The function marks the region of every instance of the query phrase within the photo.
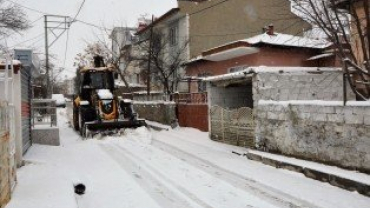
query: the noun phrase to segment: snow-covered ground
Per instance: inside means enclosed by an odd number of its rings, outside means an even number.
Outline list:
[[[124,135],[83,140],[72,130],[67,121],[64,109],[59,109],[58,115],[61,137],[61,146],[57,147],[37,145],[33,145],[25,157],[26,165],[18,170],[18,184],[15,190],[11,201],[5,208],[78,208],[90,208],[94,207],[115,208],[133,207],[152,208],[160,207],[175,208],[228,208],[259,207],[263,208],[276,207],[289,207],[356,208],[369,207],[370,199],[360,194],[344,190],[307,178],[300,174],[263,165],[232,153],[232,151],[240,151],[242,148],[210,141],[207,134],[190,128],[181,128],[173,130],[158,132],[150,131],[143,127],[135,130],[126,130]],[[86,184],[86,194],[79,196],[74,195],[73,185],[80,182]]]

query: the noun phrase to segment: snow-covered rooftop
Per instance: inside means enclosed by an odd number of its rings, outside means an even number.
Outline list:
[[[242,40],[241,41],[249,43],[249,44],[254,45],[262,43],[272,45],[289,46],[294,47],[315,48],[321,49],[329,47],[329,46],[333,44],[325,40],[318,40],[306,38],[305,37],[295,36],[287,34],[278,33],[274,33],[274,35],[270,35],[266,33]]]
[[[237,43],[246,43],[251,45],[252,46],[259,44],[264,44],[280,46],[299,47],[308,48],[323,49],[328,47],[332,45],[332,43],[323,39],[317,40],[299,36],[295,36],[287,34],[279,33],[274,33],[274,35],[270,35],[266,33],[265,33],[258,35],[245,39],[238,40],[226,43],[207,50],[204,52],[207,52],[223,47],[231,45]],[[202,58],[203,57],[197,57],[198,60]]]
[[[203,81],[218,81],[227,80],[238,79],[246,77],[250,77],[254,74],[265,73],[293,73],[324,72],[341,72],[342,70],[341,68],[335,67],[282,67],[272,67],[260,66],[258,67],[250,67],[244,70],[237,72],[220,75],[208,77],[203,79]]]

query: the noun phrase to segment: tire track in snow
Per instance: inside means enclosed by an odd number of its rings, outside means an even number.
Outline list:
[[[124,151],[111,144],[100,144],[101,148],[128,173],[133,175],[133,180],[139,184],[161,207],[168,208],[213,208],[198,199],[194,199],[194,197],[188,197],[192,193],[186,193],[178,187],[175,187],[169,180],[165,180],[165,176],[158,172],[144,167],[145,162],[134,157],[135,156],[126,151]]]
[[[161,141],[154,139],[152,141],[152,145],[182,160],[195,167],[199,168],[216,177],[228,183],[249,193],[254,194],[261,198],[274,204],[282,207],[301,208],[306,207],[315,208],[319,208],[319,207],[309,202],[299,199],[295,198],[294,196],[283,193],[282,192],[271,187],[266,186],[246,177],[222,168],[213,164],[210,162],[195,156],[184,151],[176,147]],[[176,137],[176,135],[172,135],[170,136]]]
[[[124,147],[120,143],[118,147],[125,154],[129,154],[143,166],[148,168],[164,180],[171,184],[184,194],[199,204],[204,207],[261,207],[265,208],[270,207],[293,207],[291,206],[286,206],[281,203],[272,203],[259,197],[255,193],[247,192],[228,183],[204,171],[203,172],[204,167],[198,168],[168,153],[163,151],[156,147],[133,140],[125,140]],[[167,175],[161,174],[166,173]]]

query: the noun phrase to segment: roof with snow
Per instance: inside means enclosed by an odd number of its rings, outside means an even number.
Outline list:
[[[260,45],[270,45],[284,47],[306,48],[309,49],[325,49],[331,46],[333,44],[325,40],[317,40],[299,36],[295,36],[287,34],[278,33],[274,33],[274,36],[267,33],[257,35],[247,39],[243,39],[227,43],[207,50],[202,53],[202,55],[188,61],[186,64],[190,64],[201,60],[216,61],[228,60],[229,59],[251,54],[258,53],[260,50]],[[323,58],[329,56],[321,56],[317,58]]]
[[[207,50],[203,52],[203,55],[208,55],[217,52],[221,49],[229,50],[230,48],[241,47],[247,47],[256,46],[260,44],[288,47],[308,48],[315,49],[324,49],[332,45],[332,43],[325,40],[317,40],[299,36],[295,36],[287,34],[277,33],[270,35],[266,33],[262,33],[264,34],[257,35],[250,38],[234,41],[212,48]]]
[[[231,73],[204,78],[203,81],[209,81],[211,82],[229,80],[238,79],[251,77],[255,74],[266,73],[279,73],[277,74],[286,73],[311,73],[332,72],[342,72],[342,69],[338,67],[270,67],[261,66],[257,67],[250,67],[242,71]]]
[[[260,44],[264,44],[282,46],[297,47],[310,48],[323,49],[328,47],[332,45],[333,44],[325,40],[317,40],[304,37],[289,35],[290,34],[274,33],[274,35],[270,35],[266,33],[265,33],[246,39],[240,41],[246,42],[252,45]]]

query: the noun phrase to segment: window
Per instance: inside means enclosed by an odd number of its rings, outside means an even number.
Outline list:
[[[169,37],[170,45],[173,46],[178,44],[178,27],[176,26],[172,26],[169,31]]]

